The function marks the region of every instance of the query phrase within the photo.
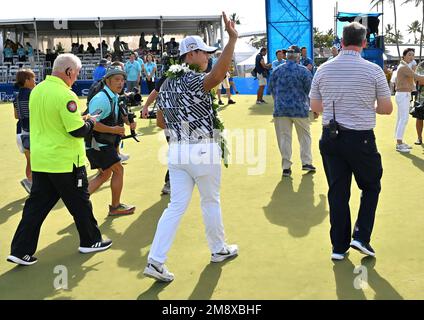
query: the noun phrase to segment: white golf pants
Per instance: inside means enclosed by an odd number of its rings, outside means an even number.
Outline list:
[[[170,202],[160,218],[148,258],[161,263],[165,263],[167,256],[169,250],[175,237],[180,221],[190,202],[194,185],[198,186],[201,199],[201,205],[207,240],[211,253],[219,252],[223,247],[225,243],[225,238],[220,205],[221,154],[220,147],[215,143],[189,144],[181,144],[171,143],[169,148],[168,161],[171,189]]]
[[[403,140],[404,135],[405,131],[409,118],[410,103],[411,95],[409,92],[396,92],[395,96],[397,105],[398,107],[398,114],[396,126],[395,137],[398,140]]]

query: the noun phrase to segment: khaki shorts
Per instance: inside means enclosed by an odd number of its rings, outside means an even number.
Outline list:
[[[225,88],[227,91],[230,87],[229,80],[227,76],[215,89],[215,91],[222,90],[220,89]]]
[[[259,82],[259,86],[266,86],[267,84],[267,80],[263,75],[258,73],[257,76],[257,78]]]

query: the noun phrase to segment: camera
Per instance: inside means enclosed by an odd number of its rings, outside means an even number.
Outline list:
[[[139,106],[141,104],[142,98],[142,97],[137,88],[134,88],[132,92],[128,93],[125,93],[119,96],[119,104],[123,104],[127,107]]]

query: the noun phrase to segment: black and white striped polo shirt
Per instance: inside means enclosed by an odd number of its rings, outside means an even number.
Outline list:
[[[203,87],[203,82],[206,74],[202,73],[196,73],[191,71],[176,79],[172,79],[168,78],[161,87],[157,100],[157,104],[159,108],[163,113],[166,124],[167,133],[170,137],[170,142],[196,143],[204,141],[210,141],[213,137],[213,119],[212,98],[210,92],[206,92]]]
[[[376,120],[375,103],[377,98],[391,97],[390,90],[383,70],[377,65],[362,58],[359,52],[350,50],[342,50],[337,57],[325,63],[319,68],[314,77],[309,97],[316,100],[322,100],[323,104],[323,125],[327,125],[333,117],[333,101],[335,106],[335,113],[337,122],[348,129],[359,130],[369,130],[375,128]]]

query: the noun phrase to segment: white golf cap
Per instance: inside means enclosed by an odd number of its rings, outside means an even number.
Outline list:
[[[179,47],[180,55],[181,56],[189,52],[196,50],[201,50],[210,53],[214,53],[219,48],[209,46],[205,44],[205,43],[201,38],[200,36],[188,36],[182,40]]]

